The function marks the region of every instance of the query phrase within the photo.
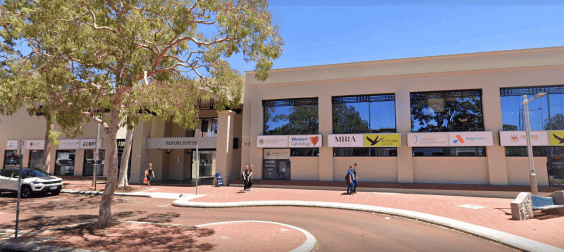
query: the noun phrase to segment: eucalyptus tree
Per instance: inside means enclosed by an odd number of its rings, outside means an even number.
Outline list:
[[[235,108],[241,99],[242,81],[239,74],[226,60],[235,54],[240,54],[246,62],[255,61],[255,77],[259,80],[266,80],[273,61],[282,54],[283,39],[279,36],[277,26],[272,24],[267,0],[139,0],[118,1],[108,0],[4,0],[5,12],[11,31],[35,38],[40,36],[42,45],[51,50],[42,52],[49,57],[65,60],[70,64],[79,66],[80,72],[75,72],[79,79],[91,84],[98,89],[93,105],[109,108],[110,112],[99,117],[94,115],[95,109],[81,113],[101,123],[108,123],[109,138],[106,145],[110,155],[107,184],[100,205],[98,225],[105,228],[111,223],[111,204],[117,184],[117,147],[116,136],[119,126],[132,126],[150,117],[148,110],[167,120],[173,121],[188,129],[193,129],[198,125],[196,101],[197,97],[213,94],[219,98],[216,109]]]

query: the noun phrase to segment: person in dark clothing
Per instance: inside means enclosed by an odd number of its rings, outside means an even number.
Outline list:
[[[145,172],[145,178],[146,176],[148,186],[150,187],[150,183],[151,181],[154,177],[155,176],[154,173],[152,166],[152,163],[149,163],[149,165]]]
[[[354,182],[353,191],[351,192],[356,193],[356,189],[358,185],[358,179],[356,169],[358,167],[357,163],[354,163],[353,172],[354,177],[353,182]]]
[[[248,181],[247,179],[248,175],[249,165],[246,165],[244,171],[243,170],[242,175],[244,182],[244,193],[246,193],[249,186],[248,185]]]
[[[354,185],[353,176],[354,176],[352,172],[353,166],[350,166],[348,171],[347,174],[347,194],[352,194],[353,187]]]
[[[253,184],[252,179],[253,174],[252,169],[253,165],[251,165],[253,164],[249,165],[248,175],[247,177],[248,183],[247,181],[248,185],[248,191],[252,191],[251,187],[252,187]]]

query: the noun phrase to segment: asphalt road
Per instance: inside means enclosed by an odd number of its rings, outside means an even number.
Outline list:
[[[313,234],[318,241],[317,251],[516,251],[514,249],[460,232],[421,222],[402,218],[365,212],[333,209],[298,207],[257,207],[210,209],[173,207],[171,199],[155,199],[140,197],[116,197],[112,209],[114,219],[150,222],[196,225],[215,222],[245,220],[257,220],[277,222],[292,225],[306,230]],[[96,221],[101,196],[62,194],[58,196],[39,196],[22,200],[20,216],[20,230],[41,231],[61,226],[90,221]],[[0,229],[14,229],[15,222],[16,202],[15,194],[1,193],[0,198]]]

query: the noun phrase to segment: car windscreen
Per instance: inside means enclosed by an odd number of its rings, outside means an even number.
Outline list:
[[[23,171],[26,176],[24,177],[49,177],[49,174],[41,170],[35,169],[31,170],[23,170]]]

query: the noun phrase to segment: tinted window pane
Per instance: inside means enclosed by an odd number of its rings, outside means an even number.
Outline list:
[[[501,89],[501,103],[502,111],[503,129],[507,131],[512,130],[526,130],[525,125],[525,118],[523,100],[523,95],[527,95],[528,100],[532,98],[539,93],[546,93],[546,95],[540,98],[537,98],[528,104],[531,130],[564,130],[564,86],[541,86],[539,87],[507,88]]]
[[[42,150],[32,150],[30,151],[29,162],[29,168],[42,168],[41,160],[42,160],[44,153],[44,151]]]
[[[5,151],[4,162],[4,168],[19,168],[20,166],[20,158],[17,158],[16,155],[16,151],[14,150],[7,150]]]
[[[25,174],[27,178],[28,177],[38,177],[42,178],[50,176],[49,175],[39,170],[31,170]]]
[[[463,91],[449,91],[416,93],[411,93],[410,97],[411,103],[412,132],[437,132],[460,131],[484,131],[482,109],[481,90],[465,90]]]
[[[434,148],[428,147],[417,147],[412,149],[412,153],[414,157],[421,156],[469,156],[486,157],[486,152],[485,147],[432,147]]]
[[[307,98],[303,99],[281,100],[263,101],[264,117],[264,135],[283,135],[318,134],[318,103],[317,98]]]
[[[381,95],[371,95],[349,96],[333,97],[333,133],[337,134],[348,133],[367,133],[396,132],[395,125],[395,94],[383,94]]]
[[[397,148],[333,148],[334,156],[361,156],[359,157],[366,156],[364,157],[373,156],[397,156]]]
[[[295,148],[290,150],[290,156],[301,156],[318,157],[319,155],[319,148]]]

